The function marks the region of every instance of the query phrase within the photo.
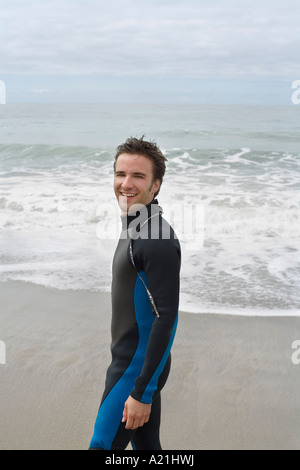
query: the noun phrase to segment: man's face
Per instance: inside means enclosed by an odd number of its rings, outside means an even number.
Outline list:
[[[153,181],[153,164],[151,160],[144,156],[136,154],[125,154],[120,154],[116,162],[114,182],[114,190],[119,203],[119,205],[123,213],[130,212],[130,207],[135,204],[148,205],[153,199],[154,195],[158,190],[161,184],[159,180]]]

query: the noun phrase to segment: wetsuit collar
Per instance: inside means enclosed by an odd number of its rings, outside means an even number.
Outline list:
[[[137,223],[141,224],[140,223],[144,222],[151,217],[159,213],[162,213],[162,210],[158,203],[158,199],[153,199],[148,205],[144,206],[143,206],[139,209],[129,214],[126,214],[121,216],[122,226],[122,230],[127,230],[130,224],[136,219],[138,218]]]

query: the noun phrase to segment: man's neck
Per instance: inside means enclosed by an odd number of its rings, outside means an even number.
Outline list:
[[[142,223],[154,215],[160,213],[161,209],[158,203],[157,199],[153,199],[150,203],[145,206],[140,204],[133,205],[128,213],[121,216],[122,225],[122,229],[124,230],[128,229],[129,225],[133,223],[136,220],[137,225]]]

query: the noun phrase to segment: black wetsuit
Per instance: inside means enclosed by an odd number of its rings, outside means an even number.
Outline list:
[[[134,449],[160,449],[159,433],[160,417],[160,392],[168,377],[170,366],[170,353],[176,330],[178,318],[179,288],[179,278],[181,254],[179,242],[172,228],[163,218],[156,199],[134,215],[122,216],[122,233],[113,259],[112,302],[112,342],[111,346],[112,360],[107,372],[105,388],[95,425],[94,434],[90,445],[90,449],[123,450],[131,440]],[[143,403],[153,403],[149,422],[136,430],[126,430],[122,420],[124,405],[129,396]]]

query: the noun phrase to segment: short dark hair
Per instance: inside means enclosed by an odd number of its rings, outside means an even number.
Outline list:
[[[117,159],[120,155],[124,153],[131,154],[136,154],[144,156],[149,159],[153,162],[153,182],[157,179],[162,183],[163,179],[166,169],[166,162],[167,160],[155,142],[151,141],[144,141],[144,135],[139,139],[132,137],[128,138],[125,142],[117,147],[117,152],[115,157],[114,166],[115,171]],[[153,196],[156,197],[159,191]]]

